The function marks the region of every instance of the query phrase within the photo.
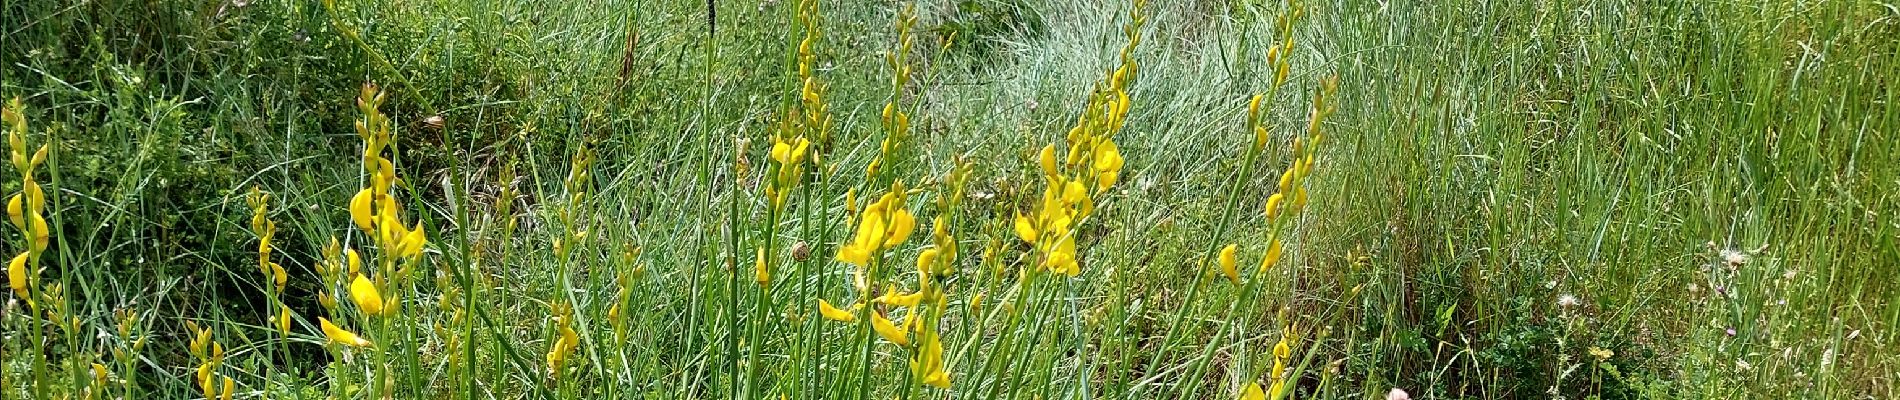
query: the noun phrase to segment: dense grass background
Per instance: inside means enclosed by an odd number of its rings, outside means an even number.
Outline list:
[[[1270,86],[1266,52],[1281,2],[1204,0],[1151,3],[1129,127],[1118,139],[1130,167],[1089,228],[1085,271],[1046,318],[1063,327],[1037,348],[997,349],[983,340],[1007,325],[957,320],[970,347],[953,350],[954,397],[1230,397],[1255,380],[1286,320],[1300,323],[1311,365],[1297,381],[1297,397],[1375,398],[1398,386],[1418,398],[1731,398],[1773,393],[1795,398],[1894,398],[1900,371],[1894,327],[1900,326],[1900,103],[1900,6],[1885,1],[1740,1],[1308,2],[1297,30],[1292,85],[1269,100],[1276,141],[1254,166],[1242,166],[1246,99]],[[538,357],[547,346],[547,300],[561,295],[552,247],[571,154],[585,146],[597,153],[588,240],[570,278],[584,320],[606,313],[617,272],[643,266],[628,346],[590,346],[585,379],[648,398],[723,397],[739,378],[724,361],[730,323],[753,318],[724,311],[753,295],[728,290],[728,262],[762,219],[756,193],[732,190],[764,170],[762,138],[796,91],[788,53],[799,37],[788,0],[716,2],[716,30],[702,1],[553,2],[460,0],[379,2],[94,0],[85,2],[11,1],[0,7],[0,96],[23,98],[35,142],[54,140],[58,232],[46,279],[65,281],[74,313],[93,328],[53,347],[55,360],[113,347],[114,310],[144,314],[152,336],[135,381],[147,399],[194,397],[184,320],[214,325],[243,387],[318,397],[337,370],[308,317],[271,367],[256,355],[271,340],[243,195],[254,186],[277,195],[278,258],[294,275],[285,299],[301,315],[318,315],[312,266],[328,238],[349,231],[344,203],[361,183],[351,101],[366,80],[388,87],[405,190],[434,240],[427,270],[473,267],[485,279],[479,300],[493,321],[476,353],[477,398],[542,397]],[[916,158],[892,168],[912,184],[946,173],[957,155],[977,163],[962,223],[967,252],[958,306],[977,293],[1002,299],[1015,269],[978,256],[986,246],[1014,252],[1004,218],[1039,189],[1033,152],[1066,132],[1094,81],[1115,65],[1127,4],[1078,0],[919,0],[914,100]],[[820,68],[839,127],[826,152],[841,172],[812,196],[821,218],[785,222],[818,256],[794,264],[827,299],[848,299],[847,268],[829,258],[842,230],[843,195],[877,151],[896,1],[827,2]],[[1273,192],[1273,173],[1236,181],[1241,168],[1281,169],[1320,76],[1339,77],[1338,105],[1285,266],[1257,307],[1222,313],[1238,289],[1210,284],[1199,303],[1184,298],[1214,243],[1237,242],[1257,258],[1266,229],[1254,215],[1221,232],[1225,194],[1237,189],[1245,211]],[[437,380],[460,362],[429,343],[403,398],[459,398],[466,388]],[[8,398],[24,397],[24,311],[10,305],[4,326]],[[806,375],[774,369],[774,391],[830,399],[846,370]],[[1187,350],[1145,365],[1174,315],[1195,316],[1178,334]],[[1023,385],[986,381],[994,358],[1030,360]],[[785,313],[811,313],[810,301],[786,283],[772,297]],[[425,297],[409,303],[423,327],[450,319]],[[735,139],[752,138],[750,175],[733,176]],[[887,361],[878,393],[899,393],[903,364]],[[785,360],[817,352],[808,342],[783,340]],[[504,186],[518,195],[508,216],[492,208]],[[799,322],[774,333],[847,332]],[[1234,333],[1219,319],[1243,314],[1255,322]],[[842,351],[813,359],[831,368],[848,360]],[[1031,386],[1039,393],[995,393],[997,386]],[[604,397],[572,386],[555,397]],[[425,278],[421,297],[449,291]]]

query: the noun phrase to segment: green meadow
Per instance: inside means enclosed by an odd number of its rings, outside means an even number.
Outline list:
[[[1737,399],[1886,399],[1900,394],[1900,3],[1880,0],[1546,0],[1524,1],[1232,0],[10,0],[0,4],[0,93],[11,168],[0,168],[11,228],[0,228],[7,286],[0,302],[0,399]]]

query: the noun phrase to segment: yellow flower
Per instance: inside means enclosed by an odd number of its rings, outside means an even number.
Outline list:
[[[1290,168],[1284,171],[1278,182],[1278,188],[1280,193],[1285,193],[1291,191],[1297,168]]]
[[[1238,282],[1239,276],[1236,266],[1237,262],[1236,256],[1237,244],[1229,244],[1219,252],[1218,261],[1221,270],[1231,282]]]
[[[1093,151],[1094,159],[1092,163],[1096,173],[1097,191],[1103,191],[1114,185],[1118,180],[1124,161],[1115,143],[1109,140],[1105,140]]]
[[[96,362],[91,364],[91,368],[95,379],[94,386],[103,389],[104,386],[109,377],[106,367],[102,364]]]
[[[233,398],[233,394],[235,390],[235,383],[233,379],[227,376],[223,378],[223,391],[220,397],[221,400],[230,400]]]
[[[353,249],[347,249],[344,251],[348,269],[348,273],[353,276],[361,274],[361,258],[357,252]]]
[[[403,235],[398,243],[396,252],[397,256],[406,258],[418,256],[427,244],[427,237],[421,224],[421,221],[417,221],[415,228],[408,231]]]
[[[926,331],[922,335],[916,355],[911,362],[913,373],[920,378],[922,383],[940,388],[949,388],[951,384],[948,372],[944,370],[942,356],[943,349],[937,333]]]
[[[8,275],[9,285],[18,297],[23,298],[31,298],[28,294],[28,277],[27,273],[29,268],[27,264],[30,252],[22,252],[11,260],[8,267]]]
[[[880,250],[888,249],[906,240],[914,232],[916,223],[915,218],[910,212],[902,208],[896,195],[888,192],[878,202],[874,203],[864,211],[855,234],[851,242],[840,248],[836,258],[841,261],[861,266],[867,266],[872,254]]]
[[[1283,245],[1281,241],[1277,239],[1272,240],[1265,256],[1262,261],[1260,269],[1256,274],[1263,274],[1277,263],[1283,254]]]
[[[372,207],[373,193],[371,189],[365,188],[360,191],[352,197],[349,203],[349,211],[353,223],[366,232],[370,232],[374,230],[374,225],[375,219],[371,216]]]
[[[280,333],[288,334],[290,328],[291,320],[290,309],[286,306],[280,305],[280,311],[274,322]]]
[[[349,286],[349,291],[354,302],[366,315],[381,315],[384,310],[384,300],[373,283],[363,274],[358,274]]]
[[[1030,243],[1034,243],[1038,237],[1038,233],[1034,224],[1029,218],[1024,216],[1019,213],[1016,216],[1014,223],[1014,232],[1024,241]]]
[[[339,327],[326,318],[319,317],[320,326],[325,336],[334,343],[358,347],[368,347],[373,345],[371,342],[349,331],[343,329]]]
[[[23,194],[16,194],[9,199],[7,206],[7,213],[12,223],[18,228],[25,229],[23,214]]]
[[[819,311],[824,318],[843,322],[855,322],[856,316],[853,312],[839,309],[833,306],[827,300],[819,299]],[[854,305],[853,309],[857,309],[857,305]]]
[[[1265,393],[1261,387],[1257,382],[1250,382],[1239,398],[1241,400],[1266,400],[1267,398]]]
[[[565,347],[566,349],[565,337],[556,340],[550,351],[546,356],[546,364],[551,375],[558,375],[560,369],[560,365],[563,364],[566,356]]]
[[[940,252],[938,248],[931,248],[923,250],[919,253],[917,263],[917,268],[920,273],[926,275],[935,274],[939,268],[936,265],[936,261]]]
[[[278,263],[271,262],[267,264],[270,270],[274,284],[278,293],[282,293],[286,287],[288,278],[287,271]]]
[[[197,368],[196,373],[197,380],[204,395],[207,399],[215,398],[215,392],[216,388],[213,384],[212,375],[213,363],[203,363]]]
[[[1049,250],[1045,264],[1050,271],[1065,274],[1072,277],[1079,274],[1079,265],[1076,255],[1076,249],[1073,236],[1066,236],[1061,238],[1055,246]]]
[[[800,136],[795,143],[788,142],[780,140],[776,143],[771,151],[771,158],[783,166],[787,166],[796,164],[802,161],[808,150],[810,142],[806,139]]]
[[[886,318],[880,313],[872,312],[872,326],[878,335],[884,339],[900,346],[908,346],[909,342],[906,330],[897,326],[890,320]]]
[[[1056,160],[1054,144],[1049,144],[1040,150],[1039,155],[1039,165],[1046,176],[1053,177],[1060,176]]]
[[[50,231],[44,218],[37,213],[27,213],[26,217],[28,224],[28,235],[31,239],[30,243],[30,247],[33,252],[43,252],[50,242]]]
[[[1266,202],[1265,211],[1265,216],[1269,219],[1273,219],[1277,217],[1283,201],[1284,195],[1280,193],[1277,193],[1270,196]]]

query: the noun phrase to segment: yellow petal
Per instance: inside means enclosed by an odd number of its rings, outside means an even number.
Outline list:
[[[1014,230],[1018,237],[1024,241],[1032,244],[1036,241],[1038,234],[1033,222],[1027,217],[1017,213],[1014,224]]]
[[[872,326],[879,336],[888,341],[901,346],[908,346],[909,342],[907,333],[905,329],[897,327],[895,323],[886,318],[880,313],[872,312]]]
[[[894,290],[888,290],[886,294],[881,296],[876,299],[877,302],[889,305],[903,307],[914,307],[920,302],[924,295],[923,291],[919,291],[911,294],[903,294],[899,293]]]
[[[1222,271],[1230,281],[1237,282],[1239,277],[1236,265],[1237,261],[1236,257],[1237,245],[1230,244],[1222,249],[1219,254],[1219,264]]]
[[[279,264],[273,262],[268,264],[270,269],[271,269],[273,281],[278,292],[282,294],[287,284],[287,271]]]
[[[27,213],[36,214],[43,212],[45,208],[45,195],[39,184],[35,180],[27,179],[23,182],[22,193],[25,199],[25,204],[24,209]],[[41,151],[46,150],[43,145]]]
[[[380,315],[384,307],[384,301],[374,284],[369,280],[365,274],[358,274],[349,287],[349,291],[354,302],[365,315]]]
[[[920,273],[928,275],[934,274],[937,269],[935,265],[939,252],[940,253],[938,249],[933,247],[920,252],[917,261],[917,268]]]
[[[1259,384],[1256,382],[1251,382],[1243,391],[1239,398],[1241,400],[1267,400],[1266,394]]]
[[[1262,262],[1259,273],[1262,273],[1276,265],[1283,254],[1283,246],[1281,241],[1277,239],[1272,241]]]
[[[560,370],[560,365],[564,363],[566,349],[565,338],[559,338],[552,346],[546,356],[546,362],[550,375],[556,375]]]
[[[1108,173],[1120,171],[1124,163],[1124,159],[1119,152],[1118,148],[1114,142],[1105,140],[1094,151],[1093,166],[1098,173]]]
[[[1072,204],[1079,203],[1088,199],[1088,192],[1086,187],[1079,181],[1069,181],[1063,186],[1062,199],[1065,203]]]
[[[29,298],[28,291],[28,269],[27,262],[29,258],[29,253],[22,252],[11,260],[8,267],[8,279],[9,285],[18,297],[23,298]]]
[[[870,252],[857,246],[848,245],[840,248],[835,258],[839,261],[848,263],[862,267],[867,266],[869,262]]]
[[[28,230],[31,240],[30,245],[34,252],[44,251],[50,242],[50,231],[44,218],[37,213],[29,213],[25,216],[28,222]]]
[[[1042,148],[1039,154],[1039,164],[1046,176],[1054,177],[1060,175],[1057,167],[1054,144],[1050,144]]]
[[[856,316],[854,313],[836,308],[824,299],[819,299],[819,311],[824,318],[843,322],[855,322]]]
[[[17,227],[23,229],[25,228],[23,216],[23,194],[15,194],[8,202],[6,211],[12,223]]]
[[[286,306],[280,306],[280,310],[279,314],[275,320],[276,326],[280,333],[289,334],[291,320],[290,309]]]
[[[1266,203],[1265,210],[1265,214],[1268,219],[1275,219],[1278,215],[1285,195],[1277,193],[1270,196]]]
[[[1283,174],[1279,180],[1278,187],[1280,193],[1290,192],[1292,185],[1292,180],[1294,179],[1295,169],[1289,167]]]
[[[103,382],[107,380],[108,374],[106,367],[102,364],[96,362],[91,364],[92,371],[97,382],[96,385],[103,387]]]
[[[426,244],[427,240],[427,236],[422,226],[420,221],[418,221],[415,228],[407,232],[400,241],[399,250],[399,256],[404,257],[414,257],[420,255]]]
[[[353,276],[361,274],[361,259],[359,254],[353,249],[347,249],[345,252],[348,268],[348,273]]]
[[[577,332],[570,326],[563,326],[561,330],[561,338],[565,351],[571,351],[578,347],[580,341]]]
[[[948,389],[951,385],[948,373],[940,369],[925,376],[923,383],[936,387],[944,389]]]
[[[914,216],[906,210],[899,209],[894,212],[894,216],[891,221],[891,226],[889,230],[889,235],[882,246],[887,249],[893,247],[907,240],[910,235],[915,231],[916,223]]]
[[[335,343],[351,346],[360,347],[365,347],[372,346],[371,342],[349,331],[343,329],[339,327],[326,318],[319,317],[320,326],[325,336]]]
[[[791,163],[791,158],[793,146],[785,141],[777,141],[773,146],[770,152],[770,157],[779,164],[783,166]]]
[[[371,215],[373,195],[371,189],[363,189],[351,198],[349,205],[350,216],[355,225],[366,232],[374,230],[374,220]]]

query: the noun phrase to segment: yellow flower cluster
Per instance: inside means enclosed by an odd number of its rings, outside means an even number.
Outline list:
[[[899,182],[894,184],[891,190],[866,207],[864,211],[856,216],[857,228],[852,239],[838,250],[835,259],[861,267],[868,267],[873,260],[887,250],[907,240],[916,228],[915,216],[904,207],[904,185]]]
[[[419,222],[412,228],[406,227],[400,219],[401,204],[390,192],[392,185],[399,181],[393,163],[381,155],[392,141],[390,120],[378,110],[386,94],[375,85],[365,83],[356,103],[358,110],[365,116],[354,123],[356,130],[365,142],[363,164],[370,176],[370,187],[363,189],[350,199],[349,210],[353,223],[377,242],[388,254],[405,258],[417,257],[426,244],[427,238]]]
[[[802,176],[804,162],[807,158],[811,143],[801,132],[793,129],[783,129],[774,138],[775,142],[770,153],[770,157],[775,167],[772,179],[768,181],[765,191],[775,213],[783,211],[794,189]]]
[[[273,302],[278,303],[276,315],[271,318],[273,326],[282,334],[288,334],[290,325],[290,309],[276,300],[276,296],[283,294],[288,278],[287,271],[279,264],[271,261],[272,243],[276,230],[276,224],[268,218],[270,195],[254,186],[245,199],[253,211],[250,223],[252,231],[259,237],[258,254],[258,265],[262,274],[272,282],[270,295]]]
[[[916,265],[918,280],[918,303],[928,305],[927,309],[913,307],[906,320],[919,336],[910,364],[912,374],[920,383],[940,388],[950,388],[950,374],[944,369],[943,348],[937,327],[947,304],[943,278],[954,272],[959,257],[956,237],[951,234],[952,219],[973,167],[963,160],[957,160],[957,165],[944,180],[947,185],[937,198],[938,213],[932,220],[932,245],[919,252]]]
[[[566,360],[579,345],[579,336],[572,326],[572,308],[562,303],[557,303],[554,307],[552,324],[557,335],[552,344],[546,358],[546,362],[551,380],[559,381]]]
[[[1282,398],[1290,377],[1286,372],[1291,356],[1291,346],[1298,341],[1296,327],[1288,327],[1283,333],[1282,338],[1276,344],[1273,350],[1274,363],[1269,373],[1271,383],[1267,394],[1273,399]]]
[[[788,123],[795,123],[799,135],[793,135],[818,143],[827,143],[834,122],[826,98],[827,87],[815,73],[817,59],[816,48],[822,37],[823,30],[821,26],[822,17],[817,0],[801,0],[794,18],[805,27],[805,37],[801,41],[797,51],[797,66],[800,83],[800,111],[792,118],[787,118]],[[817,151],[812,151],[809,156],[814,165],[822,165],[821,158]]]
[[[1017,214],[1012,227],[1019,238],[1032,245],[1041,257],[1037,266],[1044,270],[1074,276],[1080,273],[1073,233],[1076,224],[1094,212],[1094,197],[1103,194],[1120,180],[1124,159],[1112,137],[1123,129],[1132,101],[1127,90],[1137,74],[1138,67],[1133,54],[1140,41],[1140,30],[1146,19],[1140,11],[1146,1],[1136,0],[1130,12],[1130,23],[1123,28],[1128,41],[1120,52],[1121,64],[1098,84],[1083,112],[1064,138],[1068,148],[1060,153],[1054,143],[1043,147],[1036,157],[1047,184],[1040,202],[1029,215]]]
[[[1293,327],[1289,327],[1275,346],[1273,350],[1274,364],[1269,374],[1270,385],[1267,389],[1263,389],[1258,382],[1250,382],[1238,398],[1242,400],[1266,400],[1281,399],[1285,394],[1290,377],[1285,371],[1291,358],[1291,347],[1298,339]]]
[[[14,97],[0,111],[0,118],[7,126],[12,165],[21,174],[22,192],[12,195],[8,202],[7,211],[9,219],[23,234],[26,239],[26,249],[12,259],[7,268],[9,285],[18,297],[25,300],[30,308],[38,309],[33,294],[40,258],[50,242],[50,231],[44,215],[46,200],[45,193],[33,176],[34,170],[45,162],[49,149],[45,143],[29,155],[26,141],[27,129],[20,99]]]
[[[235,392],[235,382],[232,378],[218,374],[216,370],[223,362],[225,355],[225,350],[223,346],[212,339],[209,327],[201,327],[194,322],[186,321],[189,331],[195,335],[188,343],[188,349],[191,355],[200,360],[200,364],[195,373],[196,381],[205,399],[210,400],[216,399],[230,400]]]
[[[347,293],[363,317],[387,317],[395,315],[399,309],[399,300],[393,295],[386,296],[382,293],[393,285],[387,277],[393,270],[399,278],[406,274],[395,269],[398,262],[417,260],[428,242],[419,220],[412,229],[403,224],[400,217],[402,206],[391,192],[392,186],[399,181],[393,163],[382,155],[392,142],[391,122],[379,109],[386,94],[373,84],[365,83],[355,104],[363,117],[356,121],[355,128],[365,143],[363,158],[364,169],[370,174],[370,186],[359,191],[349,202],[349,211],[352,222],[368,236],[374,239],[382,251],[380,276],[373,276],[361,268],[361,256],[353,249],[341,249],[334,241],[325,250],[326,262],[319,272],[330,285],[347,278]],[[372,346],[371,342],[337,325],[326,318],[320,318],[320,327],[332,343],[358,347]],[[319,301],[334,314],[336,301],[325,291],[319,291]],[[346,267],[348,278],[338,277]]]

